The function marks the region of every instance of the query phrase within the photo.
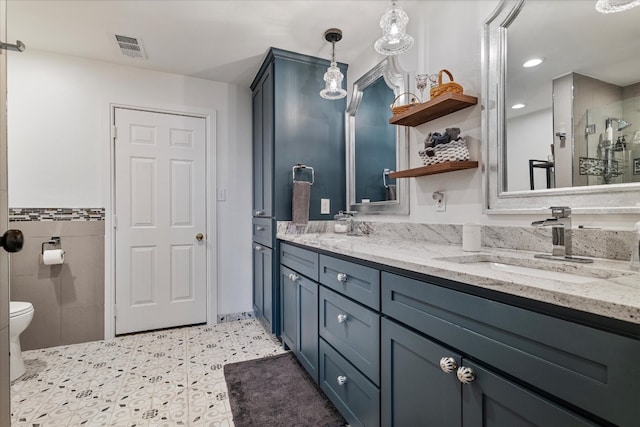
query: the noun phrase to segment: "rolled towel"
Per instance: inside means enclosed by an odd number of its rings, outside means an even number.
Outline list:
[[[293,181],[292,206],[292,222],[296,225],[304,225],[308,224],[309,217],[310,193],[311,183],[302,181]]]

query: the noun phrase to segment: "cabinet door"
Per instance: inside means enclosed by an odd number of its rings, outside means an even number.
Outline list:
[[[461,356],[429,340],[390,320],[383,318],[381,324],[381,425],[398,427],[423,426],[442,426],[453,427],[462,425],[461,410],[461,384],[458,380],[455,371],[447,374],[438,366],[442,357],[452,357],[457,367],[461,363]]]
[[[269,331],[272,331],[272,310],[273,304],[272,299],[273,295],[272,286],[272,250],[254,242],[253,259],[253,304],[256,317],[263,322]]]
[[[301,278],[298,282],[298,314],[299,318],[297,339],[298,343],[298,359],[317,384],[318,380],[318,284],[305,278]]]
[[[298,276],[295,272],[282,265],[281,264],[280,271],[281,297],[281,337],[286,347],[295,352],[297,349],[297,334],[298,318],[297,297],[298,287],[294,279]]]
[[[463,427],[501,427],[505,426],[514,427],[554,426],[572,427],[577,426],[594,426],[598,425],[582,418],[566,409],[551,402],[534,393],[523,388],[465,359],[463,362],[464,366],[472,369],[476,379],[470,383],[462,385],[463,415]]]
[[[271,67],[269,67],[256,87],[253,94],[253,216],[272,217],[273,177],[273,83]]]

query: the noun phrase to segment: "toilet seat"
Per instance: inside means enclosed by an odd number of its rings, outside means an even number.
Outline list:
[[[10,301],[10,316],[11,318],[26,314],[33,311],[33,305],[28,302],[14,301]]]

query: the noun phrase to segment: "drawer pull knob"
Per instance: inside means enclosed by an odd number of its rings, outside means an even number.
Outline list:
[[[348,278],[347,274],[343,273],[338,273],[337,276],[337,280],[340,282],[346,282]]]
[[[266,228],[262,226],[261,226],[257,226],[256,229],[256,231],[262,231]]]
[[[337,377],[337,384],[340,386],[344,386],[347,382],[348,380],[346,376],[341,375]]]
[[[264,211],[262,210],[256,210],[254,214],[254,216],[262,216],[264,213]]]
[[[440,361],[440,367],[442,371],[446,373],[450,373],[454,371],[457,367],[456,361],[451,357],[442,357]]]
[[[469,384],[475,380],[475,375],[472,369],[467,367],[461,366],[457,371],[457,376],[459,381],[464,384]]]
[[[293,273],[290,273],[288,276],[289,279],[294,282],[298,280],[299,280],[299,276]]]
[[[343,324],[347,322],[348,318],[349,317],[345,314],[338,314],[337,317],[337,322],[341,324]]]
[[[262,247],[258,245],[257,245],[253,248],[257,251],[261,251],[262,249]]]

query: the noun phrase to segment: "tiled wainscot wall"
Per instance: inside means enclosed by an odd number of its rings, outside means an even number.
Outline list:
[[[104,209],[28,209],[10,208],[10,228],[22,230],[26,240],[22,251],[11,255],[11,278],[10,293],[12,301],[28,301],[34,305],[34,317],[30,325],[20,337],[23,350],[35,349],[104,339],[104,238],[105,232]],[[60,265],[44,265],[41,257],[42,243],[50,240],[53,236],[61,237],[59,248],[65,251],[64,263]]]

